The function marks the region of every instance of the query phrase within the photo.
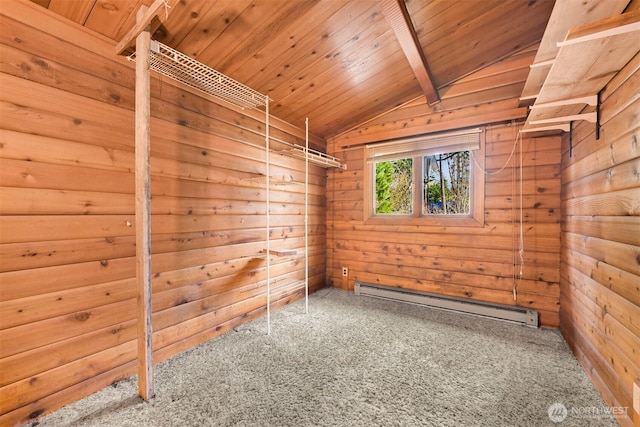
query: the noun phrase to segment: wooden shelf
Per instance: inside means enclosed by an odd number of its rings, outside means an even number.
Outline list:
[[[282,250],[270,249],[269,253],[270,255],[280,257],[293,256],[298,254],[298,251],[294,249],[286,249]],[[255,254],[244,256],[244,258],[267,258],[267,253],[266,249],[264,249]]]
[[[303,184],[302,182],[294,181],[292,176],[282,176],[270,176],[269,181],[271,185],[282,185]],[[241,179],[246,182],[257,183],[262,185],[266,184],[267,179],[265,175],[261,175],[253,177]]]
[[[606,85],[640,50],[638,41],[640,37],[640,11],[634,11],[572,29],[568,34],[564,42],[558,43],[559,50],[539,93],[523,128],[523,132],[536,132],[543,127],[547,130],[555,125],[564,125],[577,120],[597,121],[595,111],[596,107],[584,110],[586,105],[593,105],[594,98]]]
[[[522,94],[520,106],[528,106],[532,104],[539,94],[552,66],[560,48],[556,44],[563,41],[569,31],[573,28],[618,15],[623,11],[628,4],[628,0],[585,0],[579,4],[571,1],[556,1],[539,47],[525,84]]]
[[[297,254],[297,250],[291,250],[287,249],[281,250],[269,249],[269,254],[276,256],[282,257],[285,256],[290,256],[295,255]],[[266,252],[266,249],[259,251],[260,254],[266,255],[267,251]]]

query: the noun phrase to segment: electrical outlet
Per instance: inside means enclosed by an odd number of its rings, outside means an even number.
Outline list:
[[[348,267],[342,267],[342,276],[347,277],[348,277]]]

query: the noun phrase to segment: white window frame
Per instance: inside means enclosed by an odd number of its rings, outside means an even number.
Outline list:
[[[365,152],[366,161],[365,168],[365,201],[364,205],[365,223],[375,225],[422,225],[484,227],[484,187],[485,133],[479,128],[470,130],[465,130],[440,134],[409,138],[397,141],[367,145]],[[424,162],[422,158],[429,155],[464,151],[471,150],[470,173],[470,213],[462,215],[450,214],[423,214],[422,209],[424,196],[422,187]],[[376,214],[375,162],[413,157],[413,214]]]

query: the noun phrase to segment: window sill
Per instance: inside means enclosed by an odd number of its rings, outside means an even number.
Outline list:
[[[470,216],[454,216],[438,218],[430,217],[415,217],[404,215],[392,215],[386,216],[374,215],[376,216],[371,216],[363,222],[367,225],[419,226],[452,227],[484,227],[484,221]]]

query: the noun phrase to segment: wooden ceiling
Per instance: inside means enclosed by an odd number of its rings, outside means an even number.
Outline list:
[[[424,91],[404,50],[407,42],[398,37],[382,7],[384,0],[166,0],[169,6],[168,17],[152,37],[269,96],[273,100],[271,110],[274,115],[295,125],[303,126],[305,117],[309,117],[311,132],[323,138],[334,136],[407,102],[424,99]],[[495,65],[528,52],[517,78],[510,77],[510,91],[499,91],[501,98],[520,95],[536,48],[541,39],[554,4],[554,0],[406,0],[405,4],[418,44],[428,65],[432,82],[439,96],[456,92],[455,85],[476,74],[487,74],[487,70],[506,71]],[[154,0],[31,0],[118,43],[134,24],[136,12],[141,5],[151,5]],[[493,100],[472,96],[467,102],[485,102]],[[465,95],[480,93],[483,87],[466,90]],[[479,79],[495,86],[496,79]]]

